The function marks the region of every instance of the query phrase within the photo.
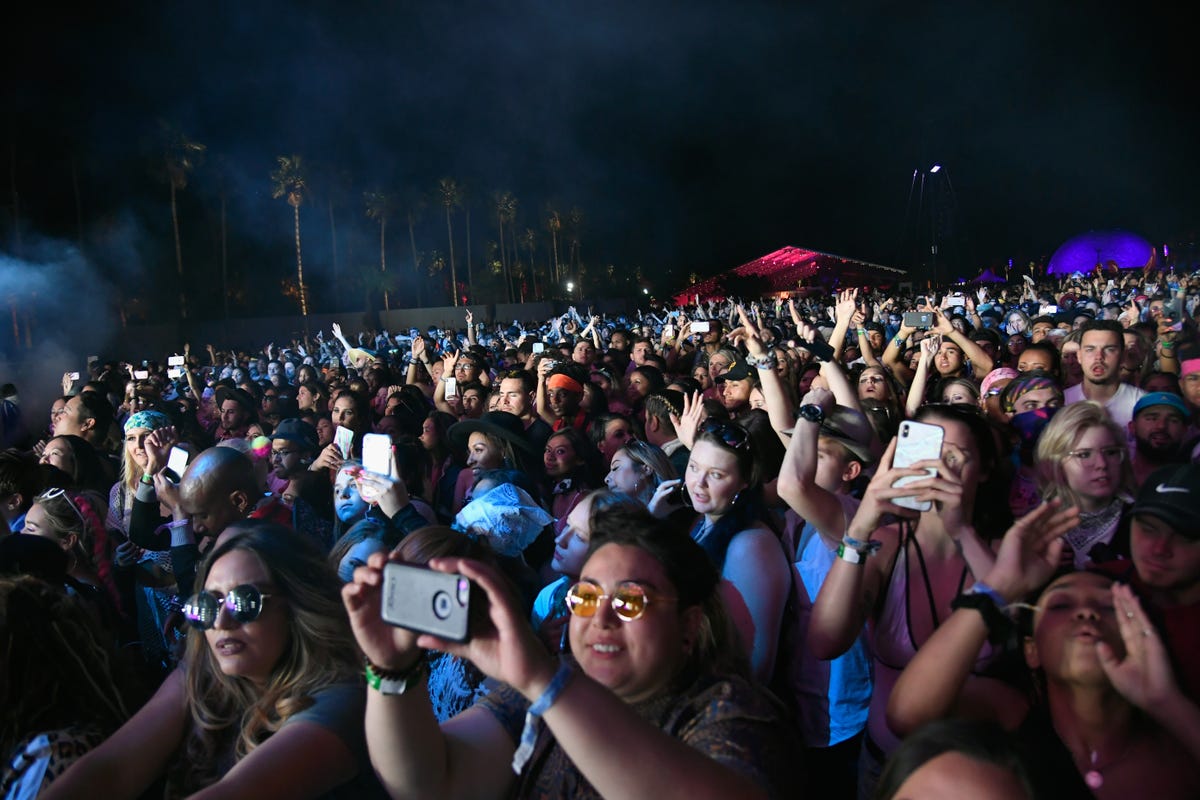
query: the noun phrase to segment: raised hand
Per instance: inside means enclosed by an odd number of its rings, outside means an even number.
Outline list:
[[[983,581],[1010,601],[1018,600],[1044,584],[1059,566],[1064,544],[1063,535],[1079,524],[1079,510],[1075,507],[1064,507],[1058,500],[1044,503],[1017,520],[1004,535],[994,565]]]
[[[343,586],[342,595],[354,635],[362,652],[372,664],[387,670],[405,669],[413,664],[420,655],[416,633],[384,622],[381,613],[384,566],[390,561],[400,562],[399,555],[376,553],[368,557],[367,564],[356,569],[352,581]]]
[[[1124,645],[1124,655],[1120,659],[1113,647],[1102,640],[1096,643],[1101,665],[1113,686],[1126,700],[1145,711],[1154,712],[1159,705],[1169,701],[1178,691],[1167,653],[1161,638],[1128,585],[1113,583],[1112,596],[1119,629]]]
[[[839,292],[837,302],[835,306],[835,318],[839,323],[845,321],[848,323],[853,315],[857,310],[857,303],[858,289],[850,289]]]
[[[146,472],[154,476],[165,467],[169,459],[171,449],[178,443],[179,439],[176,429],[171,425],[154,431],[147,435],[144,441],[144,448],[147,455],[147,463]]]
[[[682,415],[671,414],[671,420],[675,428],[679,439],[689,450],[693,448],[696,434],[700,424],[706,416],[701,393],[697,392],[690,396],[684,394],[684,403]]]
[[[766,349],[761,339],[759,330],[755,324],[751,321],[744,308],[739,304],[736,309],[741,321],[746,346],[750,355],[756,358],[760,357],[766,353]]]
[[[460,574],[472,581],[486,596],[487,622],[476,625],[467,642],[459,644],[423,633],[417,640],[418,646],[442,651],[467,659],[487,676],[512,686],[527,697],[537,697],[549,682],[557,667],[556,661],[536,637],[526,618],[512,598],[500,573],[488,565],[468,559],[454,558],[439,558],[429,561],[429,567],[440,572]]]

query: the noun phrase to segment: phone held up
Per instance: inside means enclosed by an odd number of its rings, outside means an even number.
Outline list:
[[[932,460],[940,458],[944,435],[944,430],[941,426],[911,421],[903,421],[900,426],[897,436],[898,441],[893,460],[893,467],[904,468],[923,460]],[[932,506],[931,501],[918,501],[914,495],[896,498],[892,501],[895,505],[918,511],[928,511]],[[898,488],[936,476],[936,469],[928,467],[925,475],[905,476],[899,479],[893,484],[893,488]]]
[[[908,327],[914,328],[920,330],[927,330],[932,327],[933,317],[932,313],[928,312],[905,312],[903,315],[903,324]]]
[[[479,590],[465,577],[459,574],[438,572],[422,566],[390,563],[385,566],[381,616],[386,623],[418,632],[431,634],[454,642],[466,642],[469,636],[472,604],[479,605]]]

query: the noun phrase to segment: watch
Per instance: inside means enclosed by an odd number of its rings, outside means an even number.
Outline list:
[[[825,413],[822,407],[815,404],[806,404],[800,406],[798,410],[798,418],[810,422],[817,424],[821,424],[825,418]]]
[[[367,660],[364,672],[367,686],[386,696],[393,696],[402,695],[420,683],[421,679],[429,673],[428,660],[422,655],[413,665],[406,670],[400,671],[391,671],[376,667]]]

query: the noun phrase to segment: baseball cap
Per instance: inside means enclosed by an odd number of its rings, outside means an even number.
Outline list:
[[[1144,514],[1157,517],[1170,524],[1177,534],[1193,540],[1200,537],[1200,528],[1194,523],[1200,514],[1200,465],[1185,464],[1164,467],[1151,474],[1139,491],[1131,512],[1135,516]]]
[[[735,381],[739,381],[749,379],[753,374],[751,367],[746,362],[743,358],[738,357],[727,371],[718,376],[715,380],[716,383],[723,383],[730,380]]]
[[[305,450],[314,452],[319,449],[319,437],[316,428],[312,425],[300,419],[285,419],[276,427],[271,436],[272,440],[281,439],[298,444]]]
[[[820,426],[819,435],[833,439],[845,446],[855,458],[868,465],[875,463],[880,457],[882,449],[879,445],[870,422],[863,413],[845,406],[838,405],[826,414]],[[794,427],[781,432],[786,435],[793,435]]]
[[[1167,392],[1153,392],[1145,395],[1136,402],[1133,411],[1134,418],[1143,411],[1153,406],[1168,406],[1175,409],[1187,420],[1192,414],[1180,396]]]

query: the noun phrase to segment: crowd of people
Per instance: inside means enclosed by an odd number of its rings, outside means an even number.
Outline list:
[[[1200,796],[1200,423],[1200,272],[1096,272],[914,293],[859,286],[744,302],[724,298],[607,317],[573,309],[549,320],[478,323],[468,310],[459,330],[332,332],[255,351],[184,351],[159,363],[95,360],[83,376],[67,373],[46,418],[7,392],[0,420],[0,642],[6,659],[0,682],[0,792],[5,798],[134,797],[785,797],[1192,798]],[[452,615],[454,605],[398,609],[392,563],[458,576],[464,637],[384,619]]]

